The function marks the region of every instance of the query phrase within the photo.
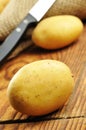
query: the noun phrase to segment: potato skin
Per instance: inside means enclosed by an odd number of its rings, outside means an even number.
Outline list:
[[[3,12],[4,9],[10,1],[11,0],[0,0],[0,13]]]
[[[14,76],[10,82],[8,88],[7,92],[11,105],[18,111],[22,113],[23,113],[34,116],[44,115],[54,111],[63,106],[68,99],[73,90],[74,84],[74,80],[72,76],[71,72],[68,66],[61,62],[60,61],[52,60],[46,59],[48,60],[42,60],[36,61],[26,65],[19,70]]]
[[[81,34],[83,30],[83,24],[82,22],[78,17],[70,15],[58,15],[60,16],[55,16],[43,19],[36,27],[33,32],[32,35],[32,39],[35,44],[40,47],[47,49],[58,49],[66,46],[70,44],[76,40],[78,39],[78,38]]]

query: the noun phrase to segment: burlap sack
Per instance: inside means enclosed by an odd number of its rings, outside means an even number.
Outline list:
[[[23,19],[30,9],[38,0],[10,0],[9,4],[8,4],[4,10],[0,15],[0,41],[3,41],[12,31],[20,22]],[[67,14],[75,15],[82,19],[85,19],[86,17],[86,0],[57,0],[51,8],[47,13],[45,16],[46,17],[47,17],[54,15]],[[31,40],[29,44],[29,41],[27,44],[23,45],[22,44],[18,46],[13,55],[14,56],[24,49],[28,47],[31,42]]]
[[[65,14],[69,14],[77,16],[82,19],[86,19],[86,0],[57,0],[50,10],[48,12],[46,16],[48,17],[49,16],[56,15]]]
[[[12,31],[20,22],[25,16],[29,11],[32,6],[37,0],[10,0],[9,4],[8,4],[4,10],[0,15],[0,40],[3,41]]]

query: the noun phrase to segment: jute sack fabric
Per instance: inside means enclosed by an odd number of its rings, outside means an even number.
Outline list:
[[[4,10],[0,15],[0,41],[4,41],[5,39],[20,22],[26,15],[31,8],[38,0],[10,0],[10,1]],[[46,14],[45,17],[49,17],[54,15],[67,14],[75,15],[82,19],[85,19],[86,17],[86,0],[56,0],[56,2],[54,4]],[[31,40],[29,44],[29,41],[27,44],[23,44],[19,45],[15,51],[15,53],[13,52],[14,53],[13,56],[17,55],[18,53],[28,47],[31,42]]]
[[[86,0],[57,0],[50,10],[48,12],[46,16],[48,17],[49,16],[55,15],[68,14],[77,16],[82,19],[86,19]]]
[[[34,5],[37,0],[10,0],[10,1],[6,7],[0,15],[0,41],[3,41],[12,31],[20,22],[26,15],[29,11],[32,6]]]

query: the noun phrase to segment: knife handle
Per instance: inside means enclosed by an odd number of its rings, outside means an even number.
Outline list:
[[[18,26],[10,35],[10,37],[14,36],[13,37],[15,43],[12,44],[16,44],[20,39],[28,27],[32,25],[32,24],[37,22],[37,21],[32,15],[28,14]],[[9,36],[8,35],[8,37],[9,37]]]
[[[11,47],[10,45],[9,47],[11,51],[16,45],[19,41],[26,30],[26,29],[34,23],[38,22],[37,21],[32,15],[28,14],[18,26],[15,30],[14,28],[14,31],[8,36],[3,44],[7,44],[5,43],[7,42],[11,43]],[[7,47],[9,46],[4,45]]]
[[[32,25],[33,23],[37,23],[37,21],[32,15],[28,14],[18,26],[6,39],[2,44],[0,47],[0,61],[4,60],[4,59],[11,51],[17,44],[24,33],[28,27]]]

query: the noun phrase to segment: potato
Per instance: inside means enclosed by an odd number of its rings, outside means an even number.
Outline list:
[[[24,113],[33,116],[38,116],[47,114],[52,112],[63,106],[68,99],[73,90],[74,84],[74,80],[72,76],[72,74],[68,66],[65,64],[59,61],[47,59],[46,60],[42,60],[36,61],[26,65],[19,70],[13,77],[9,84],[7,91],[7,92],[9,99],[10,102],[13,107],[13,108],[22,113]]]
[[[2,12],[9,2],[11,0],[0,0],[0,14]]]
[[[64,47],[70,44],[76,40],[78,39],[78,38],[81,34],[83,30],[83,24],[81,20],[77,17],[70,15],[58,15],[60,16],[55,16],[47,18],[46,18],[39,23],[34,30],[32,34],[32,39],[33,41],[36,45],[46,49],[56,49]]]

